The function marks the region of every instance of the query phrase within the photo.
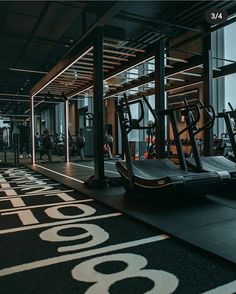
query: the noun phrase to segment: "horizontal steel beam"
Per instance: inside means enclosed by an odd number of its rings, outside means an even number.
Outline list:
[[[174,85],[171,86],[167,85],[165,87],[165,92],[168,92],[166,93],[173,91],[180,90],[180,89],[196,85],[202,83],[202,80],[198,78],[194,78],[190,81],[186,83],[178,83]],[[145,90],[136,94],[133,94],[128,96],[128,100],[131,101],[140,98],[142,98],[143,95],[147,96],[154,95],[155,91],[155,88],[150,88],[152,89]]]
[[[119,86],[114,90],[108,92],[104,98],[105,99],[114,95],[125,92],[126,91],[136,87],[141,86],[154,81],[154,71],[149,74],[141,77],[137,79],[132,80],[129,82]],[[186,70],[190,70],[191,68],[195,68],[203,63],[202,56],[195,56],[188,59],[186,59],[186,63],[179,62],[175,64],[174,68],[166,68],[165,73],[165,77],[170,77],[182,72]]]
[[[236,17],[233,17],[231,18],[225,22],[221,24],[217,25],[216,25],[212,27],[208,30],[203,33],[196,34],[196,35],[191,37],[188,39],[181,41],[175,45],[169,46],[169,50],[173,49],[178,48],[192,42],[201,38],[203,38],[207,36],[213,32],[225,27],[235,22],[236,22]]]
[[[140,24],[148,26],[152,28],[159,28],[163,32],[171,33],[175,34],[177,31],[179,29],[187,31],[201,32],[201,30],[195,28],[191,28],[189,27],[176,24],[158,20],[156,19],[150,19],[150,18],[135,14],[133,13],[124,12],[117,14],[117,16],[115,17],[129,21],[135,22]]]
[[[234,63],[217,68],[219,69],[214,69],[213,72],[213,76],[214,78],[218,78],[232,74],[236,73],[236,62]]]

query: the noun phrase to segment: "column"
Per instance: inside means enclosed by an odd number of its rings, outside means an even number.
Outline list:
[[[203,53],[204,51],[203,78],[203,102],[206,107],[210,105],[213,105],[213,71],[212,62],[211,41],[211,35],[207,35],[203,40],[204,44]],[[207,156],[213,155],[213,128],[209,129],[205,129],[204,132],[204,155]],[[207,121],[207,117],[204,113],[204,125]]]
[[[64,98],[64,116],[65,132],[65,163],[68,163],[69,161],[69,131],[68,127],[69,115],[69,102],[66,96],[64,95],[63,94]]]
[[[35,139],[34,141],[35,135],[35,128],[34,111],[34,96],[31,95],[30,98],[30,109],[31,125],[31,163],[34,164],[35,164]]]
[[[157,49],[155,55],[155,107],[156,111],[165,109],[165,65],[164,61],[165,55],[165,44],[164,40],[160,40],[158,44]],[[165,156],[165,116],[163,115],[159,115],[158,120],[158,124],[156,130],[156,138],[157,152],[158,158],[164,158]]]
[[[104,133],[103,108],[103,28],[99,27],[97,30],[96,36],[94,42],[94,85],[93,89],[94,117],[94,158],[95,176],[95,180],[99,182],[99,181],[104,179],[104,152],[103,148],[104,138],[103,139]]]

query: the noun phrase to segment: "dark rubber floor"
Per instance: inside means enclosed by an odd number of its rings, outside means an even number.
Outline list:
[[[0,292],[5,294],[60,293],[58,294],[70,293],[74,294],[91,293],[97,294],[110,293],[114,294],[127,293],[135,294],[140,293],[178,293],[183,294],[206,293],[210,294],[219,293],[223,294],[236,292],[236,271],[232,264],[215,257],[177,240],[157,229],[120,213],[115,210],[81,194],[49,178],[24,168],[7,169],[0,169],[0,250],[1,254],[0,273]]]
[[[225,198],[221,197],[222,201],[215,194],[205,198],[196,198],[191,195],[176,195],[171,199],[167,198],[157,202],[149,199],[149,195],[145,195],[141,198],[134,195],[127,195],[122,187],[115,187],[103,190],[95,190],[87,189],[84,184],[64,176],[69,174],[72,177],[80,180],[84,170],[80,167],[70,166],[63,164],[58,165],[56,169],[54,165],[47,164],[47,169],[43,166],[38,166],[30,167],[35,170],[74,189],[126,214],[162,230],[168,234],[172,235],[191,244],[230,261],[236,264],[236,240],[234,232],[236,231],[236,197],[227,198],[227,191],[225,191]],[[49,171],[51,167],[57,173]],[[70,173],[67,172],[70,168]]]

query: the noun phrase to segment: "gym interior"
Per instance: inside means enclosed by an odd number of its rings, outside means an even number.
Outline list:
[[[236,76],[236,1],[185,1],[0,1],[0,217],[1,253],[0,286],[4,294],[25,293],[87,293],[94,294],[117,293],[187,293],[236,294],[236,193],[236,92],[235,88]]]

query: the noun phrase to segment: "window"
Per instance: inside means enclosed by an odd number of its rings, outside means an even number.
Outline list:
[[[222,66],[225,66],[236,62],[236,39],[232,36],[235,36],[236,32],[236,22],[231,24],[217,31],[212,34],[213,64],[213,68],[216,69]],[[214,80],[213,85],[213,91],[214,105],[216,112],[220,112],[224,110],[230,110],[228,103],[230,103],[236,109],[236,90],[235,86],[236,80],[236,73],[229,75]],[[220,134],[225,131],[225,128],[223,120],[217,120],[214,129],[214,133]]]
[[[230,24],[232,25],[227,26],[223,29],[224,33],[224,58],[229,60],[236,61],[236,49],[235,51],[236,45],[236,38],[234,37],[236,33],[236,23]],[[226,63],[227,65],[227,60]]]

